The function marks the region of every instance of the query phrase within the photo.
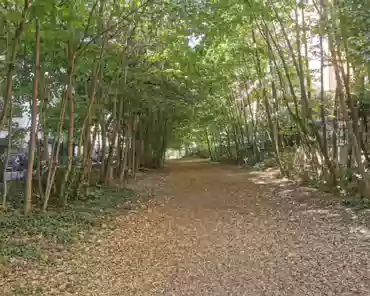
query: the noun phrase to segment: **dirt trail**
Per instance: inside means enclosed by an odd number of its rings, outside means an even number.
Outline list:
[[[276,187],[256,183],[264,178],[236,168],[199,162],[173,162],[169,168],[169,175],[156,192],[160,202],[138,212],[118,218],[121,227],[92,243],[84,243],[75,247],[69,259],[52,266],[46,266],[38,270],[29,270],[25,276],[35,278],[33,285],[40,295],[231,295],[287,295],[292,296],[315,295],[370,295],[370,241],[365,228],[358,232],[352,223],[343,223],[343,210],[334,206],[318,205],[306,197],[307,193],[283,187],[276,192]],[[163,175],[150,175],[151,181],[163,182]],[[19,281],[5,284],[6,288],[19,284]]]

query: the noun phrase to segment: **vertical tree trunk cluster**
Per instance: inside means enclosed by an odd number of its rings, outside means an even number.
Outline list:
[[[1,52],[6,52],[6,65],[3,107],[0,116],[0,126],[8,130],[8,145],[2,162],[3,178],[2,206],[6,208],[8,195],[7,178],[7,168],[13,148],[13,99],[29,101],[31,114],[28,149],[28,169],[25,177],[24,214],[31,213],[36,198],[41,210],[46,211],[51,203],[65,206],[69,201],[86,195],[89,187],[97,183],[108,185],[115,180],[123,184],[128,176],[135,176],[141,166],[162,167],[171,130],[173,115],[168,113],[167,101],[178,93],[166,94],[166,85],[176,84],[177,77],[163,74],[166,69],[162,64],[151,62],[147,52],[150,47],[160,54],[160,32],[152,30],[154,21],[159,27],[167,26],[165,22],[158,24],[152,16],[144,13],[151,4],[151,0],[134,3],[124,3],[120,1],[100,0],[88,1],[83,13],[75,2],[61,3],[61,7],[51,2],[44,15],[39,13],[45,8],[41,2],[25,0],[22,7],[17,3],[1,3],[1,10],[10,15],[17,10],[21,12],[16,23],[5,20],[1,31],[8,41],[5,48],[1,47]],[[20,86],[33,84],[32,96],[13,93],[15,83]],[[153,14],[159,17],[162,11],[153,7]],[[20,52],[22,41],[25,51]],[[52,147],[48,147],[51,135]],[[64,14],[57,14],[60,8]],[[59,29],[61,38],[56,34]]]
[[[244,62],[237,70],[244,74],[227,79],[226,100],[227,115],[224,124],[220,130],[227,130],[226,136],[218,137],[221,131],[209,132],[213,124],[208,126],[205,135],[210,157],[217,160],[225,154],[239,162],[246,162],[253,165],[263,160],[271,152],[283,175],[299,175],[325,183],[335,188],[352,182],[354,187],[358,188],[361,196],[370,197],[368,165],[367,121],[368,111],[364,107],[364,97],[369,95],[368,61],[352,49],[353,43],[349,43],[350,38],[357,38],[357,33],[349,23],[353,7],[344,1],[314,0],[308,3],[301,1],[282,1],[291,8],[290,13],[282,12],[276,3],[268,1],[269,10],[260,13],[251,2],[247,2],[251,11],[249,18],[250,29],[243,38],[247,44],[245,49],[238,53]],[[311,63],[315,60],[319,66],[313,70]],[[229,147],[227,154],[221,147]]]

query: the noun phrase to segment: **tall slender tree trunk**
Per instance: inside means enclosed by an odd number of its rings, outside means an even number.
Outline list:
[[[338,113],[339,115],[338,108],[338,87],[336,87],[335,95],[334,99],[334,103],[333,122],[333,131],[332,138],[333,152],[332,157],[336,167],[338,166]]]
[[[61,108],[60,117],[57,130],[56,139],[54,139],[53,147],[52,152],[52,157],[49,164],[47,183],[45,193],[45,197],[42,209],[46,211],[48,204],[52,188],[54,184],[55,176],[58,166],[58,162],[61,140],[63,137],[63,128],[65,120],[65,114],[68,97],[71,93],[72,87],[72,81],[75,70],[76,59],[76,55],[72,55],[69,68],[67,74],[67,84],[61,104]]]
[[[127,169],[128,160],[129,144],[129,127],[127,126],[123,142],[124,142],[123,163],[123,165],[120,174],[120,182],[124,182],[125,180],[125,176]]]
[[[319,39],[320,53],[320,111],[322,131],[323,147],[323,155],[328,155],[327,134],[327,128],[325,114],[325,103],[324,82],[325,59],[325,54],[323,44],[324,34],[325,34],[324,30],[324,26],[326,19],[325,15],[326,11],[324,7],[324,2],[325,1],[321,0],[320,27],[320,35]],[[332,178],[332,183],[335,183],[335,174]]]
[[[207,129],[205,131],[205,136],[207,144],[207,146],[211,161],[212,160],[214,160],[214,157],[212,151],[211,144],[209,139],[209,135]]]
[[[311,93],[312,85],[310,68],[309,63],[309,55],[307,37],[307,28],[305,16],[305,6],[304,1],[300,0],[301,10],[301,14],[302,30],[302,34],[304,46],[304,51],[305,55],[304,59],[306,71],[306,81],[307,97],[310,102],[311,98]]]
[[[270,110],[270,106],[268,101],[267,94],[265,86],[263,86],[262,82],[263,76],[260,59],[257,49],[255,52],[255,62],[256,68],[259,78],[259,86],[262,90],[263,94],[263,100],[268,121],[268,125],[270,129],[271,133],[271,140],[273,148],[275,154],[275,158],[279,166],[281,172],[284,176],[285,172],[282,163],[280,159],[278,143],[276,130],[273,123]],[[276,96],[275,85],[273,81],[272,82],[273,99],[276,100]],[[252,31],[253,41],[257,47],[257,45],[254,30]],[[270,63],[270,67],[271,69],[271,65]],[[270,57],[270,52],[269,55]]]
[[[111,137],[109,143],[109,148],[104,175],[104,184],[108,184],[110,180],[111,177],[112,179],[112,166],[114,150],[116,146],[117,132],[118,132],[119,124],[119,117],[121,116],[123,109],[123,98],[120,98],[120,103],[118,112],[120,113],[117,116],[117,103],[118,95],[116,95],[114,99],[113,106],[114,104],[113,111],[113,115],[111,116],[114,116],[113,121],[113,127]]]
[[[32,110],[31,120],[30,139],[28,155],[28,164],[26,184],[25,197],[25,202],[24,213],[27,214],[30,212],[32,205],[32,188],[33,172],[33,168],[36,145],[37,118],[38,108],[37,106],[38,102],[38,89],[40,74],[40,23],[38,19],[36,19],[36,37],[35,60],[35,72],[33,89]]]

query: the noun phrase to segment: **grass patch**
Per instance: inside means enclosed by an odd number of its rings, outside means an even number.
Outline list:
[[[84,198],[70,203],[63,211],[59,211],[55,208],[46,213],[36,212],[33,215],[27,216],[22,215],[19,211],[12,211],[4,213],[0,217],[0,261],[7,261],[11,258],[22,258],[28,260],[38,259],[40,254],[47,245],[59,244],[64,245],[72,243],[84,237],[94,229],[105,228],[108,226],[115,227],[109,221],[115,212],[118,212],[120,205],[129,201],[133,201],[135,196],[131,190],[115,187],[92,187]]]

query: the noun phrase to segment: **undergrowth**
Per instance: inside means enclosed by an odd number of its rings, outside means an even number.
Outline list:
[[[120,204],[133,200],[134,196],[131,190],[115,187],[93,187],[88,190],[87,195],[80,199],[71,203],[62,211],[51,208],[48,212],[44,213],[40,212],[35,212],[31,215],[27,216],[22,215],[19,211],[11,210],[0,214],[0,263],[5,263],[14,258],[19,258],[27,260],[39,259],[46,248],[51,245],[66,245],[81,239],[95,229],[110,227],[115,227],[111,222],[112,214],[118,211]]]
[[[347,199],[342,202],[343,205],[347,207],[351,208],[355,210],[359,210],[370,209],[370,199],[366,199],[364,198],[360,199],[356,198],[358,199]]]
[[[336,194],[341,196],[345,199],[341,203],[343,206],[351,208],[355,210],[361,210],[370,209],[370,199],[360,197],[358,193],[358,183],[352,176],[353,172],[347,169],[341,169],[337,171],[337,182],[335,187],[329,184],[322,176],[318,176],[313,172],[309,170],[304,170],[300,167],[297,167],[293,160],[295,158],[293,153],[281,153],[281,159],[284,169],[289,172],[293,172],[287,177],[298,180],[302,184],[318,189],[323,192]],[[278,168],[278,166],[275,159],[271,157],[267,157],[263,161],[255,163],[248,167],[255,171],[264,171],[272,167]]]

